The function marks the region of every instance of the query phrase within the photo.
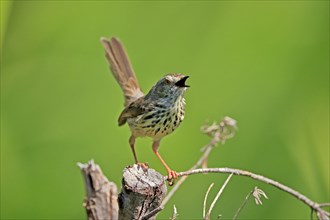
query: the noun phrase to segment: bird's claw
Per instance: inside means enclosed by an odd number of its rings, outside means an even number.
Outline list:
[[[168,176],[167,181],[168,179],[168,184],[169,186],[173,186],[175,181],[178,177],[178,173],[176,171],[170,170],[168,172]]]
[[[149,169],[149,166],[147,162],[145,163],[138,163],[140,162],[136,163],[136,164],[138,167],[139,168],[143,169],[144,173],[145,172]]]

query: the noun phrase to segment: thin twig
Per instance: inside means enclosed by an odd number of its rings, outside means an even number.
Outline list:
[[[323,203],[319,204],[319,207],[325,207],[330,206],[330,203]],[[314,211],[315,211],[311,206],[311,220],[313,220]],[[327,216],[324,216],[322,217],[322,215],[320,219],[322,219],[323,217],[326,217],[324,219],[327,219]],[[317,213],[318,215],[319,217],[319,213]]]
[[[178,215],[176,206],[174,204],[173,210],[173,214],[171,218],[169,219],[172,220],[176,220],[176,219]]]
[[[253,192],[253,190],[251,190],[248,194],[243,202],[236,212],[233,218],[233,220],[236,220],[238,216],[241,211],[245,206],[248,200],[251,196]]]
[[[195,169],[201,166],[204,161],[209,155],[216,144],[220,141],[219,138],[215,137],[214,137],[209,144],[208,144],[204,146],[205,150],[203,154],[200,158],[195,165],[194,165],[189,169],[191,170]],[[179,179],[177,183],[176,182],[172,189],[167,195],[163,201],[162,204],[164,207],[165,205],[179,188],[182,184],[188,177],[189,176],[183,176],[183,177]]]
[[[251,191],[249,193],[246,197],[245,199],[239,208],[236,212],[233,218],[233,220],[237,219],[238,216],[241,211],[245,206],[247,202],[251,195],[255,198],[255,201],[257,205],[262,205],[262,201],[261,200],[262,196],[267,199],[269,199],[268,198],[264,191],[258,188],[259,187],[253,187],[255,188]]]
[[[239,175],[246,176],[251,178],[271,185],[283,191],[288,193],[304,203],[315,210],[319,216],[326,216],[326,217],[330,216],[329,212],[326,211],[322,209],[321,208],[319,204],[313,201],[304,195],[293,189],[289,187],[278,182],[263,176],[252,173],[251,172],[237,169],[229,168],[208,168],[204,169],[196,169],[178,173],[178,176],[185,176],[194,174],[205,173],[231,173],[235,175]]]
[[[230,174],[227,178],[225,182],[222,186],[218,193],[217,194],[215,198],[211,204],[210,209],[209,207],[208,213],[205,219],[208,220],[210,219],[210,216],[213,209],[217,201],[221,195],[223,191],[227,185],[229,181],[233,175],[234,174]]]
[[[203,220],[205,218],[206,212],[206,203],[208,196],[208,195],[210,191],[214,185],[214,183],[212,183],[209,187],[205,195],[204,201],[203,204]]]
[[[202,132],[208,134],[208,135],[213,137],[209,143],[202,147],[202,149],[204,153],[203,154],[199,159],[190,169],[191,170],[195,169],[203,165],[203,164],[207,164],[206,162],[211,152],[218,143],[220,142],[224,143],[227,139],[229,139],[233,137],[236,129],[237,129],[235,120],[227,116],[221,120],[219,124],[213,123],[212,125],[208,126],[203,126],[202,128]],[[166,206],[165,205],[179,188],[182,184],[187,178],[189,176],[183,176],[174,186],[170,192],[169,192],[165,198],[162,203],[162,206]]]

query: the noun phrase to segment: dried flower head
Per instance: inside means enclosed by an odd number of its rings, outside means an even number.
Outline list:
[[[268,198],[266,194],[265,194],[263,190],[262,190],[257,187],[255,187],[253,192],[252,194],[255,199],[256,204],[258,205],[262,205],[261,197],[264,196],[267,200]]]

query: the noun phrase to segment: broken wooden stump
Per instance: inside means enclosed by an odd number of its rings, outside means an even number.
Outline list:
[[[86,198],[84,204],[87,214],[87,220],[107,219],[111,220],[118,219],[155,219],[155,215],[162,210],[161,204],[166,194],[167,190],[164,178],[162,175],[153,169],[145,169],[137,165],[126,167],[123,172],[122,187],[121,191],[118,196],[116,185],[105,177],[100,167],[92,160],[85,164],[78,164],[84,176],[86,191]]]

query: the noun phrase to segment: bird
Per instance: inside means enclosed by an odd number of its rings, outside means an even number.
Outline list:
[[[170,168],[162,157],[159,152],[160,141],[166,136],[172,133],[180,125],[184,118],[185,112],[185,102],[184,95],[189,85],[186,85],[186,80],[190,77],[179,73],[171,73],[164,76],[154,85],[146,95],[141,91],[139,84],[124,46],[118,38],[112,37],[109,39],[101,36],[101,42],[105,51],[105,56],[109,64],[112,73],[122,90],[124,95],[124,108],[118,119],[118,125],[121,126],[127,123],[130,129],[131,133],[129,140],[129,144],[134,157],[135,163],[139,164],[135,150],[135,140],[139,137],[149,137],[153,140],[152,145],[152,150],[159,159],[167,171],[167,180],[173,180],[178,178],[178,173]]]

